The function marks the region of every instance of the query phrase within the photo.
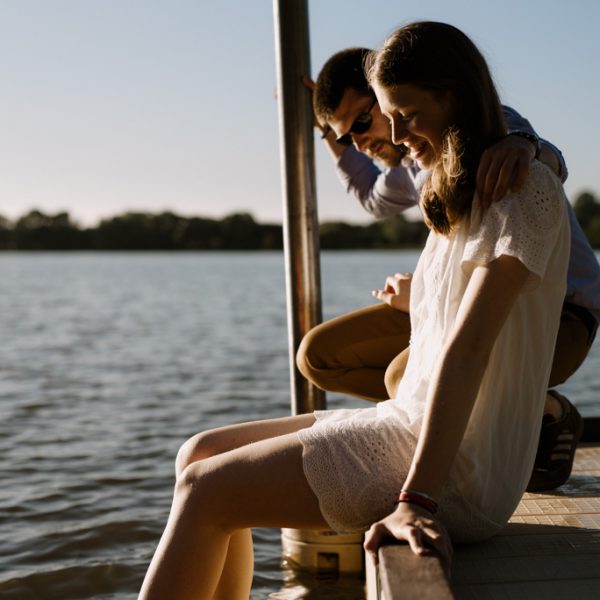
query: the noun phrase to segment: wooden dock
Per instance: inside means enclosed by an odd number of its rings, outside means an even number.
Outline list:
[[[416,598],[420,600],[442,600],[454,598],[458,600],[600,600],[600,444],[591,445],[583,445],[578,448],[572,476],[567,484],[549,493],[525,494],[506,529],[490,540],[483,543],[456,547],[452,568],[451,581],[447,582],[436,557],[422,558],[413,556],[406,545],[386,546],[380,550],[380,566],[376,569],[367,561],[368,600],[390,600]]]

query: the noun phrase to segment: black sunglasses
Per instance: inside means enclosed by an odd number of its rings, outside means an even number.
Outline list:
[[[355,119],[347,133],[342,135],[336,139],[337,143],[345,146],[349,146],[353,144],[352,134],[363,134],[367,132],[371,126],[373,118],[372,117],[371,112],[377,101],[376,97],[366,112],[363,112]]]

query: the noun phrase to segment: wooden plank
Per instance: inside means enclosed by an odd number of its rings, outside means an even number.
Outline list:
[[[592,579],[597,578],[600,564],[598,554],[583,555],[577,554],[567,556],[547,555],[525,557],[492,557],[468,560],[455,560],[452,575],[452,587],[462,585],[484,584],[512,582],[555,581],[577,579]],[[598,598],[600,598],[600,580],[597,581]]]
[[[578,449],[572,476],[568,483],[551,492],[536,494],[525,494],[507,527],[495,537],[483,543],[455,547],[451,586],[447,581],[438,557],[416,557],[407,545],[391,545],[380,548],[380,562],[377,568],[367,565],[368,600],[394,600],[400,598],[476,600],[530,600],[536,598],[547,600],[562,600],[573,598],[580,600],[599,600],[600,594],[600,445],[584,446]]]
[[[499,558],[514,557],[549,556],[556,555],[565,556],[581,554],[600,554],[600,534],[593,534],[570,527],[566,532],[555,526],[541,526],[544,531],[538,534],[537,526],[531,526],[523,529],[521,534],[509,535],[499,535],[484,543],[460,546],[455,547],[455,551],[460,557],[460,562],[475,560],[492,557]]]
[[[551,492],[535,494],[525,494],[508,525],[500,534],[481,544],[455,547],[452,588],[458,600],[486,599],[527,600],[534,598],[553,600],[576,598],[582,600],[600,599],[600,447],[596,445],[578,448],[572,476],[568,483]]]
[[[367,557],[368,562],[371,563],[371,575],[367,572],[368,594],[369,600],[394,600],[414,598],[421,600],[450,600],[454,598],[439,558],[435,555],[422,557],[415,555],[406,544],[394,544],[381,547],[379,551],[379,564],[376,569],[377,582],[373,582],[373,570],[371,559]]]
[[[457,586],[454,590],[456,600],[573,600],[599,600],[597,579],[587,580],[571,579],[562,581],[548,581],[484,584],[465,588]]]

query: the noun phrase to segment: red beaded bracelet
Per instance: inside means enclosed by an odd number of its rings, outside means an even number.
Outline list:
[[[438,506],[437,502],[432,498],[426,494],[411,490],[402,490],[398,497],[398,503],[406,503],[415,504],[424,508],[433,514],[437,513]]]

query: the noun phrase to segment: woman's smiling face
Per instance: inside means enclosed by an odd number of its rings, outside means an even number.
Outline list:
[[[377,83],[373,83],[373,88],[377,97],[381,112],[390,120],[392,131],[392,142],[397,145],[404,144],[409,150],[410,157],[418,163],[421,168],[430,168],[441,158],[444,134],[452,123],[453,113],[452,97],[450,92],[436,92],[411,84],[399,84],[389,88],[384,88]]]

